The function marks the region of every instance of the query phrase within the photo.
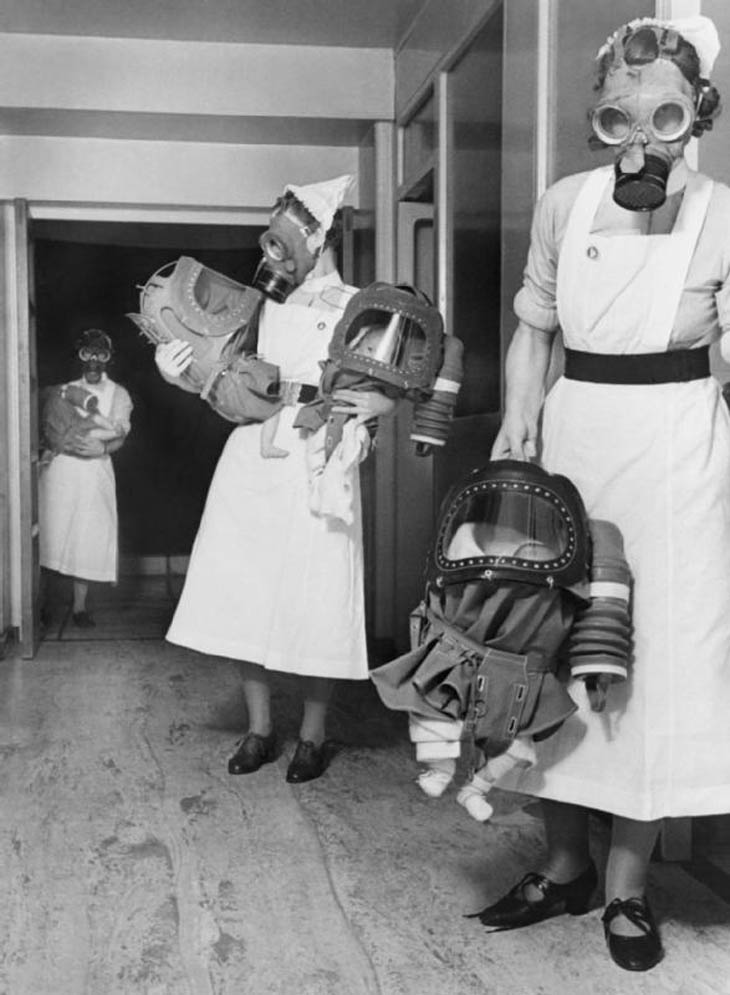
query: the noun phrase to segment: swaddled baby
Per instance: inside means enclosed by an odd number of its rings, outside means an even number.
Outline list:
[[[460,755],[463,722],[425,718],[411,713],[409,720],[410,739],[416,744],[416,759],[426,767],[416,781],[429,797],[440,797],[455,777],[457,759]],[[533,561],[546,561],[556,558],[557,552],[546,544],[526,537],[524,532],[504,525],[481,522],[466,522],[457,528],[447,549],[447,558],[451,561],[485,556],[529,559]],[[471,816],[479,821],[487,821],[494,812],[486,796],[496,782],[505,774],[516,767],[526,767],[534,763],[535,752],[530,736],[517,736],[505,752],[484,762],[458,792],[457,800]]]
[[[91,438],[107,441],[119,436],[119,430],[111,420],[98,412],[98,398],[92,391],[73,383],[50,386],[41,392],[41,432],[46,451],[42,462],[49,462],[55,455],[69,451],[78,442]]]

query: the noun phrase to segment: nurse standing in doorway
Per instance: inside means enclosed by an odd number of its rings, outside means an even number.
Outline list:
[[[118,569],[118,530],[115,476],[110,455],[121,448],[130,430],[132,402],[126,389],[110,379],[105,371],[114,351],[110,337],[99,329],[87,329],[77,341],[77,354],[82,367],[82,376],[72,384],[96,398],[95,408],[108,429],[69,433],[64,441],[62,450],[43,460],[39,478],[40,566],[73,577],[73,624],[84,629],[96,624],[87,607],[88,582],[116,582]],[[92,419],[85,411],[81,416],[81,422]]]

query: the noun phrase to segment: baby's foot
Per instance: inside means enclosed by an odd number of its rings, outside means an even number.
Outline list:
[[[445,771],[434,769],[428,769],[420,774],[416,780],[421,789],[430,797],[438,798],[443,794],[452,779],[452,774]]]
[[[481,822],[485,822],[489,820],[493,814],[494,809],[479,789],[470,784],[466,784],[460,790],[457,795],[457,802],[465,808],[471,817]]]

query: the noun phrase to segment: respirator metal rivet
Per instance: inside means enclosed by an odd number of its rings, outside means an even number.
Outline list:
[[[589,259],[593,260],[599,257],[599,253],[598,249],[594,245],[590,245],[587,249],[586,253]]]

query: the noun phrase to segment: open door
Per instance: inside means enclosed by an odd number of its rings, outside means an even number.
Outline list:
[[[35,292],[27,204],[23,199],[3,204],[3,224],[7,296],[5,313],[9,388],[12,394],[11,407],[17,414],[17,440],[9,449],[10,509],[10,575],[15,581],[10,595],[15,617],[19,618],[21,651],[24,658],[33,658],[40,640],[38,482],[39,440],[38,435],[38,387],[35,342]]]

